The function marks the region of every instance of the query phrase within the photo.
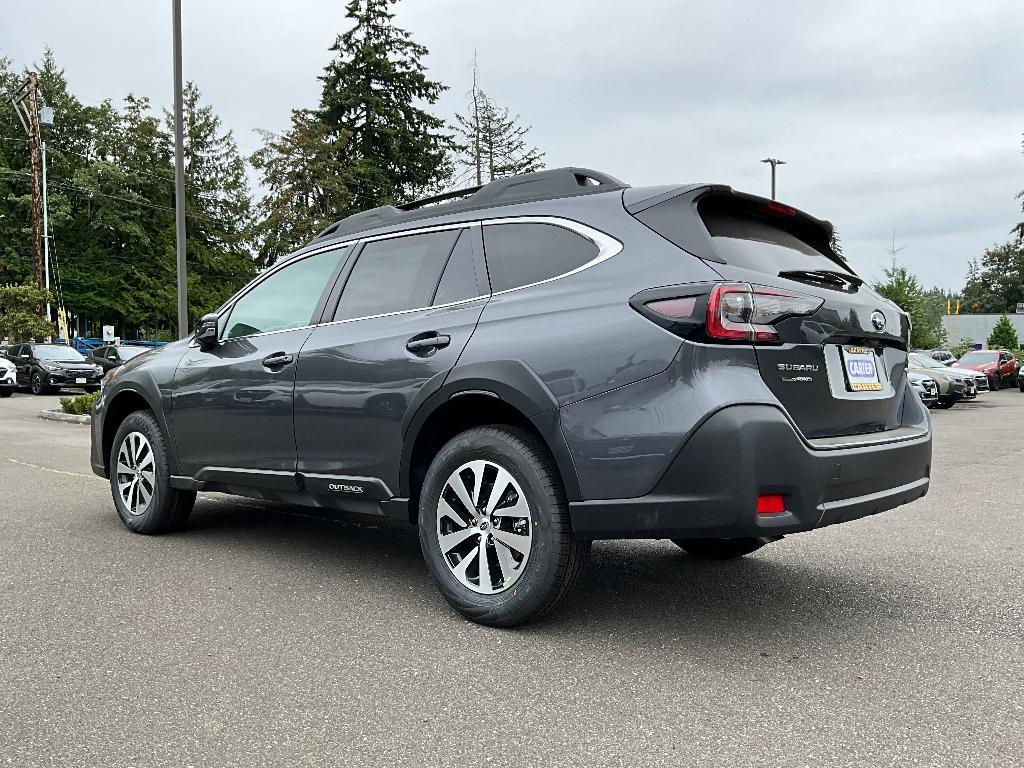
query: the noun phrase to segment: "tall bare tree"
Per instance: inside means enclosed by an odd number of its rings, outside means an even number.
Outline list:
[[[467,95],[467,112],[456,116],[455,130],[457,145],[457,161],[463,170],[461,178],[473,177],[477,186],[496,178],[544,169],[544,153],[528,142],[527,135],[532,127],[522,125],[518,114],[513,115],[509,108],[498,105],[480,86],[477,60],[474,55],[472,88]]]

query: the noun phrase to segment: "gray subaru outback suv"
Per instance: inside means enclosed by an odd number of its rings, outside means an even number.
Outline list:
[[[697,558],[736,558],[787,535],[882,512],[925,495],[929,483],[931,436],[928,414],[906,379],[909,317],[869,288],[831,248],[832,225],[786,205],[710,184],[635,188],[596,171],[568,167],[515,177],[409,204],[367,210],[332,225],[297,253],[267,270],[201,323],[193,336],[109,372],[92,420],[92,467],[110,481],[114,505],[128,529],[151,535],[183,526],[199,491],[213,491],[394,518],[416,525],[428,570],[449,604],[473,621],[505,627],[533,620],[553,608],[579,580],[592,539],[665,537]]]

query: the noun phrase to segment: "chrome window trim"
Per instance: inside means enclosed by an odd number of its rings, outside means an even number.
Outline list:
[[[395,316],[430,310],[447,308],[478,301],[489,298],[490,294],[483,294],[474,297],[444,304],[413,308],[378,314],[325,322],[318,324],[317,328],[372,319]]]
[[[598,249],[598,255],[593,259],[568,272],[540,281],[441,305],[425,306],[366,316],[310,324],[303,326],[223,339],[222,344],[239,339],[247,339],[300,330],[400,315],[429,310],[452,307],[545,284],[576,274],[611,258],[623,250],[623,244],[615,238],[588,225],[564,217],[527,215],[502,217],[422,227],[334,242],[317,247],[276,264],[261,275],[241,293],[231,299],[217,311],[218,316],[227,309],[233,308],[235,303],[260,283],[285,267],[298,261],[328,251],[357,246],[364,243],[434,232],[502,224],[526,224],[533,223],[553,225],[569,230],[592,242]],[[197,346],[193,340],[189,346]]]
[[[523,224],[536,223],[557,226],[573,232],[592,242],[598,249],[598,255],[593,259],[568,272],[539,281],[491,293],[493,297],[552,282],[578,273],[597,265],[623,251],[623,244],[615,238],[599,230],[571,219],[554,216],[521,216],[489,219],[481,221],[483,226],[506,224]]]

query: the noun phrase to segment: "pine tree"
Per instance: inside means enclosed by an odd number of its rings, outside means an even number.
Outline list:
[[[1005,312],[1004,312],[996,323],[990,335],[987,340],[987,346],[991,349],[1002,349],[1014,351],[1019,350],[1019,340],[1015,327]]]
[[[269,267],[279,258],[308,241],[326,226],[350,212],[349,171],[340,159],[348,134],[336,132],[308,111],[293,111],[291,130],[282,135],[260,131],[265,144],[250,157],[250,161],[261,174],[261,182],[267,193],[257,206],[259,221],[257,228],[260,262]]]
[[[194,83],[188,82],[183,93],[185,147],[184,147],[189,285],[189,320],[194,324],[202,314],[213,310],[256,274],[256,263],[252,254],[254,221],[245,165],[231,131],[223,131],[220,119],[209,105],[200,105],[201,94]],[[166,132],[173,135],[173,115],[165,111]]]
[[[527,137],[530,127],[519,125],[519,115],[512,115],[508,108],[499,106],[480,88],[478,66],[474,56],[472,89],[467,95],[467,114],[456,116],[455,130],[457,137],[457,162],[472,175],[477,185],[501,177],[536,171],[544,168],[543,153],[538,148],[527,143]]]
[[[441,187],[452,175],[449,157],[450,137],[443,133],[444,121],[423,110],[419,104],[433,105],[447,87],[428,78],[422,60],[429,51],[412,40],[410,33],[395,26],[389,8],[397,0],[350,0],[346,7],[346,16],[355,26],[339,36],[330,50],[336,54],[321,77],[323,88],[318,116],[337,136],[348,135],[348,141],[338,142],[339,162],[350,170],[352,205],[355,211],[408,200],[427,190]]]

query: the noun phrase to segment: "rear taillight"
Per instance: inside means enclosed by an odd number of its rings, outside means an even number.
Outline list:
[[[631,302],[636,309],[664,327],[688,337],[700,326],[708,340],[717,341],[774,343],[782,341],[774,325],[786,318],[814,314],[824,303],[823,299],[780,289],[743,283],[715,283],[701,286],[679,286],[678,291],[690,294],[681,296],[664,295],[673,289],[656,289],[657,295],[645,300],[644,294],[640,294]]]

